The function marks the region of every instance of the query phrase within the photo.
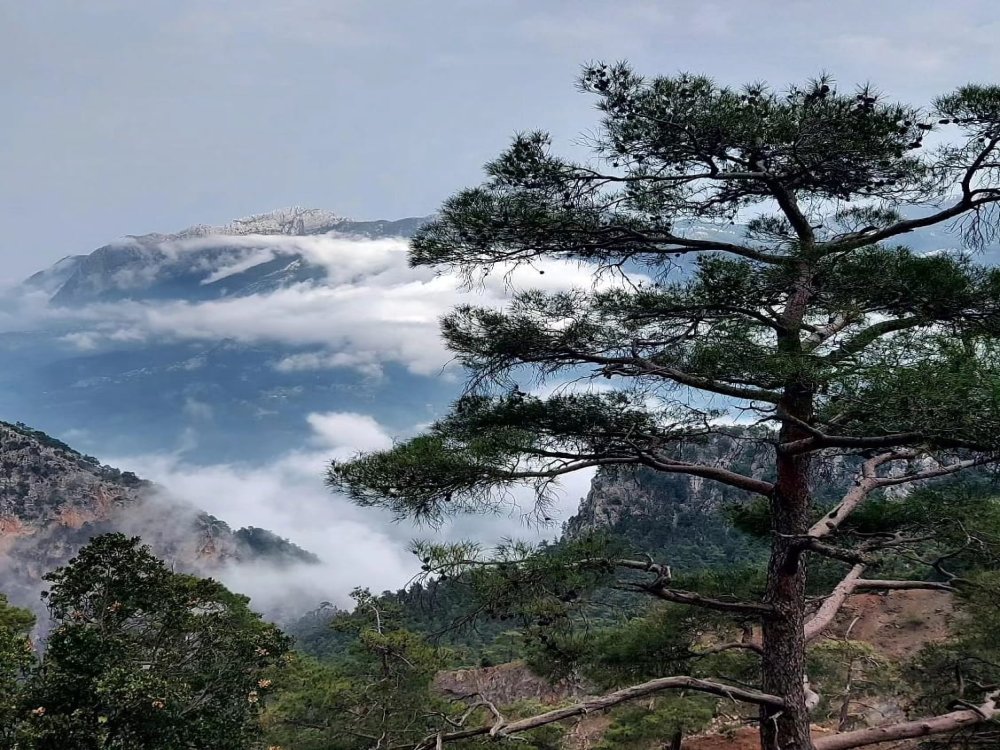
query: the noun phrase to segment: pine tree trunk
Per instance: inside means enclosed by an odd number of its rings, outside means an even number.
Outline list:
[[[771,503],[772,527],[772,546],[764,601],[773,607],[773,613],[766,618],[763,624],[762,688],[764,692],[782,696],[788,704],[782,710],[764,706],[761,711],[761,743],[763,750],[811,750],[810,721],[806,707],[803,680],[805,673],[805,642],[804,633],[806,566],[797,537],[808,531],[811,500],[809,484],[809,455],[788,455],[778,452],[775,491]],[[798,439],[797,429],[785,427],[779,441],[784,442]],[[800,403],[800,411],[807,415],[809,408]]]

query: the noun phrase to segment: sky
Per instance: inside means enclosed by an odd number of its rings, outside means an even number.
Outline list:
[[[697,71],[732,85],[763,78],[779,86],[828,70],[843,84],[870,80],[895,97],[917,103],[1000,69],[1000,22],[989,0],[881,0],[749,0],[688,3],[639,0],[202,0],[0,0],[0,282],[17,280],[68,254],[86,253],[121,235],[176,230],[195,223],[221,224],[237,217],[290,205],[319,207],[357,218],[394,218],[431,213],[451,192],[479,181],[482,166],[519,130],[548,129],[565,149],[595,122],[591,99],[574,88],[580,66],[586,61],[628,59],[645,74]]]

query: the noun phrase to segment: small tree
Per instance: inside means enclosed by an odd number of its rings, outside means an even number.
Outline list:
[[[91,540],[68,565],[46,576],[51,585],[47,600],[54,626],[49,636],[43,662],[28,684],[22,703],[24,710],[18,729],[18,747],[59,750],[101,748],[181,750],[196,747],[247,749],[259,734],[259,707],[271,682],[268,671],[288,648],[287,638],[248,609],[248,599],[230,592],[217,582],[173,573],[137,539],[108,533]]]
[[[332,626],[354,637],[349,647],[334,663],[324,663],[300,656],[278,682],[278,696],[265,717],[270,740],[281,745],[306,750],[364,750],[375,747],[395,748],[416,745],[427,738],[439,720],[457,707],[442,700],[432,689],[433,676],[447,664],[441,654],[421,637],[401,627],[401,611],[389,599],[374,596],[366,589],[356,589],[352,594],[356,605],[352,614],[341,614],[333,620]]]
[[[580,164],[554,156],[545,133],[522,134],[488,169],[489,181],[448,200],[436,220],[419,231],[412,243],[411,263],[453,267],[472,280],[482,273],[554,258],[589,263],[606,284],[564,293],[521,292],[502,310],[461,306],[443,321],[443,336],[470,374],[468,393],[427,433],[383,452],[332,465],[330,482],[360,503],[423,519],[496,507],[516,484],[530,484],[543,506],[557,477],[585,468],[643,466],[721,483],[765,499],[770,523],[770,560],[763,594],[756,601],[707,596],[672,586],[667,565],[615,559],[614,566],[649,571],[639,590],[655,597],[760,621],[761,689],[741,696],[759,704],[763,748],[843,748],[940,731],[997,715],[993,702],[929,720],[811,740],[804,652],[854,591],[948,584],[875,580],[864,577],[885,545],[848,534],[840,525],[873,493],[991,463],[1000,433],[1000,363],[996,337],[1000,320],[1000,271],[976,265],[966,251],[920,254],[894,243],[918,229],[951,226],[971,250],[995,234],[1000,192],[1000,86],[965,86],[923,110],[889,102],[868,85],[846,95],[827,76],[781,93],[758,83],[736,91],[692,74],[646,80],[621,64],[587,66],[580,85],[597,96],[603,119],[592,139],[596,160]],[[689,445],[709,438],[727,417],[771,427],[744,436],[762,449],[753,472],[690,458]],[[829,461],[857,461],[858,479],[836,507],[817,508],[812,489],[820,468]],[[806,595],[808,558],[818,555],[845,562],[844,576],[812,614]],[[531,376],[608,379],[614,390],[560,391],[546,399],[526,394],[515,384]],[[929,149],[924,138],[942,132],[942,145]],[[662,688],[691,685],[680,678]]]

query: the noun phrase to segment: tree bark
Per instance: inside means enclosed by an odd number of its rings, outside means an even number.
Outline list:
[[[771,500],[772,542],[764,600],[773,610],[763,621],[762,691],[782,696],[786,706],[779,710],[762,705],[760,730],[762,750],[812,750],[809,715],[803,681],[805,674],[805,599],[806,567],[800,539],[809,529],[811,499],[809,481],[810,455],[785,453],[779,448],[776,464],[777,478]],[[811,410],[811,394],[804,390],[792,393],[785,411],[804,421],[809,418]],[[782,426],[779,445],[797,439],[801,430],[790,421]]]

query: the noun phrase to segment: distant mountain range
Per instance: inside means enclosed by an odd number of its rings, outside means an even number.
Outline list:
[[[353,221],[319,209],[290,208],[243,218],[219,227],[197,225],[173,234],[154,233],[124,238],[85,255],[68,256],[24,281],[25,289],[46,291],[53,305],[69,306],[126,299],[182,299],[192,301],[270,292],[297,283],[322,282],[327,271],[291,246],[280,242],[281,238],[318,236],[373,239],[391,237],[409,237],[426,218],[409,218],[392,221]]]

